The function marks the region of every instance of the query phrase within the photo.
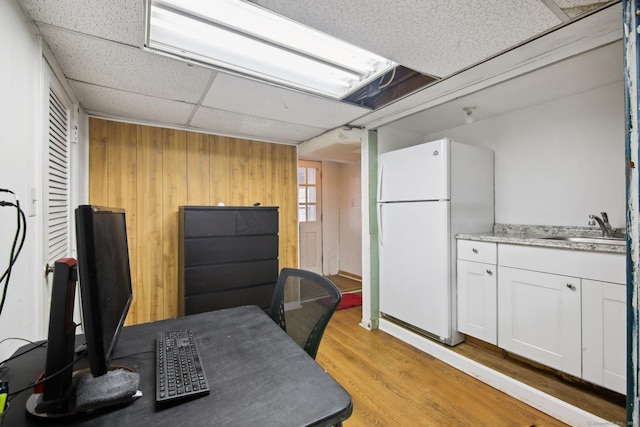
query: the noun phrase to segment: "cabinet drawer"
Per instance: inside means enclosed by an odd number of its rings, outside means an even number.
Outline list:
[[[590,279],[600,281],[622,284],[626,283],[626,258],[624,254],[614,253],[604,253],[566,249],[547,248],[505,244],[500,244],[498,248],[499,253],[500,265],[516,268]]]
[[[213,207],[208,209],[198,208],[181,208],[180,212],[185,238],[223,236],[246,235],[278,234],[278,209],[269,207],[244,209],[240,208],[229,208]]]
[[[267,235],[265,236],[211,237],[187,240],[184,244],[185,262],[185,267],[217,263],[223,263],[271,259],[276,259],[278,256],[278,235]]]
[[[184,306],[185,304],[185,315],[192,314],[244,305],[256,305],[264,309],[268,309],[271,305],[271,301],[275,287],[275,283],[222,292],[213,292],[192,297],[185,297]]]
[[[490,242],[484,242],[464,240],[458,240],[457,245],[457,258],[466,260],[491,264],[497,264],[497,244]]]
[[[226,264],[214,264],[184,268],[185,291],[185,296],[194,296],[201,293],[216,291],[230,290],[242,287],[253,286],[277,282],[278,272],[278,259],[271,259],[249,262],[242,262]]]

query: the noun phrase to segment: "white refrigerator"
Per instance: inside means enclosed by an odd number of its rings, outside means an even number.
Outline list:
[[[378,168],[379,309],[383,317],[450,345],[457,344],[465,339],[456,328],[456,254],[455,233],[491,232],[494,222],[494,184],[493,151],[462,144],[446,139],[435,141],[380,154]]]

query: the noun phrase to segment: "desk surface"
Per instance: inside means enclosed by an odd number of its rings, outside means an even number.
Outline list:
[[[57,421],[36,419],[25,411],[25,404],[30,392],[24,392],[13,399],[9,410],[5,413],[4,426],[61,425],[113,426],[118,425],[151,425],[155,427],[175,425],[207,426],[214,425],[263,426],[332,425],[350,416],[352,409],[350,395],[291,339],[257,306],[245,306],[127,327],[122,330],[112,363],[133,367],[140,375],[140,386],[143,396],[132,403],[98,413]],[[158,330],[189,328],[194,332],[211,390],[211,394],[170,406],[158,406],[155,401],[155,337]],[[44,370],[45,348],[40,348],[7,363],[2,377],[9,380],[13,391],[26,386]],[[75,367],[82,368],[87,363],[84,357]]]

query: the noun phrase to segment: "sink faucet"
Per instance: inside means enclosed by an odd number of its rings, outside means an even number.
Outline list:
[[[599,226],[602,232],[602,237],[610,237],[611,235],[612,228],[608,220],[608,216],[606,212],[601,212],[601,218],[596,215],[589,215],[589,218],[593,221],[590,221],[590,225],[595,225],[596,221]]]

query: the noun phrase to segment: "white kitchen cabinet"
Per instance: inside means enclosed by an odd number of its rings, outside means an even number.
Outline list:
[[[582,290],[582,377],[586,380],[624,394],[626,393],[626,288],[624,284],[609,283],[584,279]]]
[[[498,345],[510,351],[621,393],[625,393],[626,375],[626,320],[625,291],[626,269],[624,254],[534,247],[505,244],[499,244],[498,249]]]
[[[623,253],[598,252],[468,240],[461,240],[457,243],[458,328],[460,332],[496,344],[505,350],[620,393],[626,394],[626,261]]]
[[[581,282],[579,278],[499,266],[498,271],[498,345],[506,350],[578,377],[581,377]]]
[[[457,277],[457,286],[458,298],[457,302],[458,324],[458,330],[463,333],[496,345],[497,341],[497,285],[496,266],[497,252],[496,243],[459,241],[458,246]]]

